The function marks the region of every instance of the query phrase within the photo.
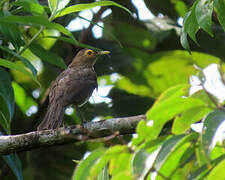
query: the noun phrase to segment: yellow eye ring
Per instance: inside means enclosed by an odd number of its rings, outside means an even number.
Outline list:
[[[86,50],[85,53],[86,56],[90,57],[94,55],[95,54],[93,50]]]

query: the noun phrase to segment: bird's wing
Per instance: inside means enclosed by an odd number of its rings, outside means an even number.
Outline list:
[[[86,101],[91,95],[93,91],[97,86],[97,78],[96,74],[93,70],[88,68],[89,69],[76,70],[74,69],[66,70],[59,75],[56,80],[54,84],[50,93],[50,101],[58,101],[63,102],[64,106],[66,106],[73,103],[78,104],[80,104]]]

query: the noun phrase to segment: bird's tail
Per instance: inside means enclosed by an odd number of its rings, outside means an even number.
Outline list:
[[[63,119],[64,113],[65,108],[59,103],[53,103],[49,105],[48,110],[44,118],[44,119],[37,128],[37,130],[51,129],[55,129],[59,127],[60,127],[61,124]]]

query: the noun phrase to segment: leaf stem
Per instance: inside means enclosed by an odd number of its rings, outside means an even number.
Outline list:
[[[41,34],[44,29],[44,26],[41,26],[41,28],[39,30],[28,42],[18,53],[20,55],[29,47],[34,40],[36,40],[37,37]]]

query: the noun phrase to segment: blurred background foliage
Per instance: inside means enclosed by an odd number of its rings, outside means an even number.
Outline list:
[[[207,167],[223,168],[224,160],[224,148],[215,147],[209,157],[202,153],[199,143],[197,133],[182,134],[190,131],[190,125],[200,120],[208,113],[217,108],[204,91],[195,94],[185,100],[180,98],[188,94],[190,76],[198,73],[202,69],[213,63],[222,64],[225,56],[225,46],[224,21],[222,17],[225,13],[225,4],[223,0],[218,0],[212,5],[212,1],[202,0],[195,1],[191,0],[120,0],[108,1],[82,0],[0,0],[0,67],[0,118],[1,130],[2,134],[15,134],[33,131],[44,116],[48,102],[46,97],[50,84],[63,69],[70,63],[77,52],[84,47],[96,48],[111,51],[110,57],[105,56],[98,60],[95,66],[98,77],[99,88],[90,100],[81,110],[87,120],[97,120],[106,118],[131,116],[147,113],[148,123],[141,122],[137,127],[138,138],[132,138],[132,144],[136,147],[134,155],[130,153],[128,146],[115,146],[106,150],[112,144],[124,144],[116,138],[109,143],[91,142],[73,144],[57,147],[45,148],[29,152],[20,153],[19,157],[15,155],[4,156],[0,163],[0,179],[15,179],[15,174],[18,179],[52,179],[70,179],[76,164],[72,160],[80,160],[88,152],[93,152],[86,161],[82,161],[73,178],[78,179],[87,179],[88,175],[93,178],[104,179],[103,174],[109,174],[116,179],[132,179],[136,177],[148,177],[158,171],[157,179],[178,179],[190,176],[194,178],[203,177],[208,174]],[[76,110],[71,107],[66,110],[65,124],[77,124],[81,122]],[[198,13],[206,14],[203,24],[194,23],[195,18],[194,13],[203,7],[207,10]],[[150,166],[146,169],[145,160],[151,155],[155,162],[154,168]],[[148,122],[158,119],[157,127],[149,127]],[[219,125],[225,116],[223,112],[219,112]],[[123,141],[130,142],[131,136],[125,136]],[[103,154],[99,165],[94,162]],[[210,144],[203,144],[207,153]],[[212,177],[219,170],[215,169],[210,176]],[[182,23],[184,16],[186,25],[182,27]],[[204,27],[205,23],[211,22],[210,26]],[[207,134],[206,143],[212,135]],[[161,151],[154,151],[161,145]],[[158,152],[157,159],[152,152]],[[191,46],[192,53],[188,53],[184,48],[190,51]],[[172,126],[170,119],[175,119]],[[201,16],[196,13],[197,20]],[[197,158],[198,164],[193,164]],[[91,15],[86,18],[85,13]],[[94,164],[94,169],[89,167]]]

